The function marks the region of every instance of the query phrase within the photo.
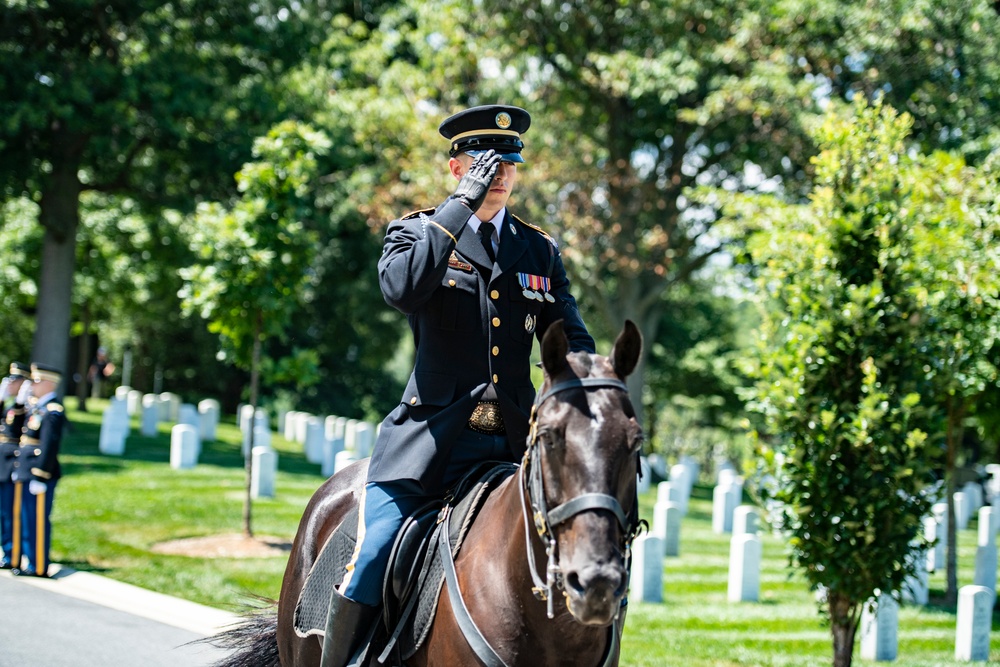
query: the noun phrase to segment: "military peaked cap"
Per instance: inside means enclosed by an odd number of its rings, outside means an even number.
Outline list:
[[[500,154],[503,160],[509,162],[524,163],[521,153],[524,145],[520,137],[530,126],[531,118],[527,111],[518,107],[506,105],[486,105],[466,109],[451,116],[441,123],[439,130],[442,136],[450,140],[450,153],[451,157],[464,152],[474,157],[490,149]]]
[[[62,371],[56,367],[37,363],[31,363],[31,374],[32,380],[36,382],[47,381],[58,383],[62,380]]]
[[[9,376],[11,379],[24,378],[30,378],[30,369],[28,365],[18,362],[11,362],[9,370]]]

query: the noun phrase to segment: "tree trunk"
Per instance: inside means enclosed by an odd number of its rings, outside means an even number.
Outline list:
[[[946,569],[946,583],[945,604],[949,607],[956,607],[958,588],[957,581],[957,526],[954,503],[954,495],[956,490],[955,479],[955,471],[958,443],[961,437],[961,421],[964,415],[963,405],[956,405],[956,397],[950,396],[947,401],[945,481],[948,523],[947,536]]]
[[[828,591],[828,598],[833,644],[833,667],[849,667],[852,663],[854,643],[860,615],[860,605],[841,594],[834,591]]]
[[[82,317],[83,323],[83,329],[78,348],[79,355],[77,370],[77,374],[79,378],[76,387],[77,408],[81,412],[87,412],[86,401],[89,385],[90,351],[89,346],[90,338],[89,334],[90,320],[90,314],[89,303],[85,303],[83,307]]]
[[[251,418],[249,425],[248,446],[245,458],[245,493],[243,513],[243,524],[245,537],[253,538],[252,523],[252,500],[251,496],[253,465],[253,453],[258,395],[259,376],[261,349],[262,313],[257,312],[254,329],[253,346],[251,368],[250,391]]]
[[[77,229],[79,224],[79,203],[82,187],[78,175],[80,160],[88,141],[86,136],[55,128],[53,143],[57,148],[51,158],[52,170],[41,189],[39,221],[45,229],[38,293],[36,324],[33,340],[32,361],[52,365],[68,375],[66,366],[68,358]],[[58,390],[61,397],[65,393],[65,382]]]

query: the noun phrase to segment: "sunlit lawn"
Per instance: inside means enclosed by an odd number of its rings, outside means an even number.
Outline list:
[[[205,444],[198,467],[180,472],[169,467],[169,426],[161,425],[158,437],[141,437],[136,419],[123,458],[98,454],[99,417],[107,402],[88,401],[89,413],[75,412],[75,399],[66,400],[73,429],[64,440],[62,459],[65,475],[58,488],[54,513],[53,560],[129,583],[225,609],[237,609],[252,594],[277,598],[286,558],[282,557],[244,559],[173,556],[152,552],[153,545],[166,540],[241,531],[244,476],[238,431],[231,416],[220,425],[218,442]],[[831,642],[828,628],[822,624],[813,598],[800,578],[788,569],[783,547],[776,537],[762,534],[761,603],[728,603],[726,598],[729,538],[711,531],[711,488],[698,487],[683,525],[680,557],[665,560],[663,604],[631,604],[623,643],[622,664],[628,666],[722,667],[732,665],[785,667],[830,664]],[[323,480],[318,466],[307,463],[300,447],[275,434],[271,443],[280,454],[276,498],[253,502],[254,533],[292,540],[305,503]],[[898,665],[921,667],[964,664],[954,661],[955,612],[931,605],[925,608],[904,607],[900,612]],[[971,584],[975,551],[975,521],[960,536],[959,585]],[[931,601],[944,595],[944,573],[931,575]],[[650,520],[655,488],[643,498],[644,515]],[[1000,649],[995,643],[990,658],[1000,662]]]

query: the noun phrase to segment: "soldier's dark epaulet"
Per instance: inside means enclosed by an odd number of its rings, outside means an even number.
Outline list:
[[[60,413],[64,412],[64,408],[61,404],[53,402],[45,404],[45,408],[50,412],[55,412]]]
[[[406,214],[402,216],[401,220],[406,220],[413,219],[419,217],[423,214],[427,214],[428,215],[432,213],[437,209],[433,208],[429,208],[427,209],[422,209],[411,212]]]
[[[551,243],[554,247],[558,248],[558,244],[554,238],[552,237],[541,228],[533,224],[527,222],[512,213],[511,212],[511,217],[516,221],[522,225],[536,231],[537,232]]]

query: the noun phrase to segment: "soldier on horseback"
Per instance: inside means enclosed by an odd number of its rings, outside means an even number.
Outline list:
[[[522,158],[522,136],[530,124],[530,115],[520,107],[489,105],[464,110],[446,119],[438,130],[450,143],[449,171],[459,182],[454,194],[436,208],[415,212],[389,224],[378,269],[381,289],[387,303],[407,315],[416,346],[415,364],[400,404],[385,418],[372,456],[358,516],[357,545],[340,585],[332,593],[322,652],[323,667],[345,667],[377,615],[385,573],[394,537],[407,517],[430,500],[442,498],[467,471],[484,461],[519,461],[524,452],[529,413],[536,394],[529,375],[532,344],[554,322],[561,319],[571,351],[594,352],[595,347],[573,299],[556,242],[543,231],[511,214],[507,206]]]

